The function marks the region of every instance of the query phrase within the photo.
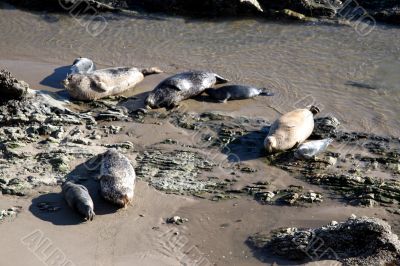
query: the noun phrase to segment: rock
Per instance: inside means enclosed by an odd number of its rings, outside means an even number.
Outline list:
[[[219,184],[215,181],[197,178],[199,174],[204,171],[211,171],[215,165],[198,153],[189,151],[177,150],[170,152],[155,150],[149,150],[137,156],[137,166],[136,171],[138,178],[148,181],[151,185],[157,189],[178,194],[193,193],[212,191]]]
[[[0,222],[6,218],[15,218],[22,209],[22,207],[20,206],[16,206],[9,208],[6,210],[0,210]]]
[[[281,189],[273,191],[262,191],[262,189],[254,193],[254,198],[261,203],[266,204],[291,205],[289,206],[299,205],[303,205],[306,203],[318,203],[323,201],[323,195],[320,193],[311,191],[303,192],[303,187],[299,186],[295,186],[291,185],[286,189]]]
[[[56,212],[60,210],[62,208],[53,204],[55,203],[47,202],[41,202],[37,204],[38,209],[44,212]]]
[[[249,244],[258,249],[262,249],[287,259],[298,261],[318,261],[327,259],[331,259],[339,261],[346,265],[396,265],[400,260],[400,242],[397,236],[392,232],[389,224],[381,219],[364,217],[362,218],[352,218],[340,223],[334,223],[315,229],[307,229],[291,228],[281,229],[268,234],[259,233],[249,238]]]
[[[3,102],[13,99],[15,100],[19,100],[23,98],[27,95],[29,90],[29,86],[26,82],[17,80],[17,79],[12,76],[11,73],[6,70],[2,69],[0,71],[0,103]]]
[[[51,130],[50,127],[57,126],[91,124],[96,124],[94,118],[86,114],[81,114],[71,111],[64,106],[64,102],[58,100],[40,92],[31,92],[28,97],[23,98],[19,100],[10,100],[5,104],[0,106],[0,126],[13,126],[13,127],[25,125],[34,126],[39,126],[35,129],[39,131],[41,126],[46,125],[50,128],[43,128],[40,130]]]
[[[114,148],[119,149],[117,148],[128,149],[132,149],[134,148],[134,144],[133,143],[129,141],[124,141],[126,142],[111,144],[105,144],[104,146],[108,148]]]
[[[186,222],[190,221],[186,218],[182,218],[179,216],[172,216],[174,217],[167,218],[166,221],[168,224],[174,224],[179,225],[185,222]]]
[[[242,167],[240,170],[241,172],[248,173],[254,173],[258,171],[257,169],[245,166],[246,167]]]
[[[336,135],[337,133],[338,128],[340,124],[339,120],[336,117],[330,116],[326,117],[322,117],[314,119],[315,124],[314,129],[312,136],[319,139],[323,139],[332,137]]]
[[[307,17],[306,16],[302,14],[289,9],[284,9],[282,12],[285,16],[289,18],[298,20],[303,21],[307,20]]]
[[[374,202],[385,204],[391,204],[400,201],[400,182],[396,180],[382,180],[377,178],[354,176],[356,175],[329,174],[320,175],[311,177],[308,180],[313,184],[323,185],[344,195],[347,200],[354,204],[358,204],[370,206],[375,206]]]

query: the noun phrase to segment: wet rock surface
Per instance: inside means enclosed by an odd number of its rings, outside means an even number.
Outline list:
[[[307,261],[317,261],[327,259],[331,259],[339,261],[346,265],[398,265],[400,258],[400,242],[397,235],[393,234],[390,225],[381,219],[364,217],[358,218],[353,217],[344,222],[338,223],[332,220],[331,224],[315,229],[287,228],[279,229],[269,233],[259,233],[250,237],[248,243],[254,247],[292,260],[304,262]]]
[[[198,177],[200,171],[210,171],[215,165],[196,152],[177,150],[170,152],[164,152],[155,150],[153,151],[145,152],[137,157],[138,165],[137,170],[137,174],[139,178],[143,179],[156,188],[163,191],[179,193],[190,192],[195,193],[208,191],[217,185],[217,183],[211,180],[203,180]]]

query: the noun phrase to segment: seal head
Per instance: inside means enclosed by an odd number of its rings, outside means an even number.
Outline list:
[[[76,74],[78,73],[82,74],[87,73],[91,73],[96,70],[96,67],[94,63],[91,59],[87,58],[80,57],[75,59],[70,69],[70,74]]]
[[[264,142],[264,146],[266,150],[268,153],[272,153],[276,150],[277,144],[276,137],[272,136],[269,136],[265,138]]]

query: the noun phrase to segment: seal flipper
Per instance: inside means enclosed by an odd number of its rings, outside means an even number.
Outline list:
[[[214,74],[216,78],[216,84],[223,84],[228,82],[230,81],[226,79],[217,74]]]
[[[312,112],[314,116],[320,112],[320,109],[316,106],[312,105],[308,107],[311,112]]]
[[[222,103],[227,103],[227,102],[231,97],[230,93],[227,93],[225,98],[224,99],[220,99],[219,102]]]
[[[84,220],[92,221],[95,215],[95,213],[91,207],[92,206],[87,205],[82,202],[78,202],[75,206],[75,209],[86,219]]]
[[[95,91],[100,93],[108,91],[108,89],[105,83],[100,81],[92,80],[90,84],[90,88]]]
[[[154,74],[164,73],[165,72],[160,69],[156,67],[149,67],[151,68],[146,68],[141,70],[142,74],[145,76],[149,75]]]

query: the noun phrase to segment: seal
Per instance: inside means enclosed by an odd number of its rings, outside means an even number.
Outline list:
[[[306,143],[301,144],[295,152],[294,155],[297,159],[311,159],[315,157],[317,155],[325,151],[328,147],[333,141],[334,140],[329,138],[327,139],[317,140],[305,142]]]
[[[313,105],[310,109],[297,109],[293,111],[287,113],[283,115],[272,124],[269,131],[268,135],[264,141],[264,146],[267,152],[270,153],[287,150],[292,148],[302,143],[310,136],[313,131],[314,127],[314,120],[313,115],[318,113],[319,109]]]
[[[70,181],[66,181],[62,186],[62,192],[67,203],[70,207],[77,211],[84,216],[86,220],[92,221],[95,215],[94,210],[94,205],[89,193],[86,187],[82,185],[74,183]]]
[[[140,70],[134,67],[119,67],[115,68],[111,68],[96,70],[90,73],[78,73],[69,75],[63,82],[64,87],[66,88],[72,98],[85,101],[95,100],[122,93],[132,88],[144,79],[144,76],[153,74],[162,73],[162,71],[155,67]]]
[[[228,85],[215,89],[209,88],[205,90],[205,93],[214,99],[220,102],[224,103],[229,100],[234,100],[247,99],[255,97],[259,95],[270,96],[274,95],[265,88],[257,88],[249,86],[241,85]]]
[[[177,74],[166,79],[156,86],[156,88],[146,97],[145,103],[147,108],[159,108],[163,107],[170,109],[178,105],[181,101],[200,94],[207,88],[214,86],[216,84],[220,84],[228,82],[228,80],[212,72],[200,71],[192,71],[190,72],[185,72]]]
[[[96,69],[96,67],[94,63],[91,59],[80,57],[75,59],[70,69],[70,74],[78,74],[91,73],[95,71]]]
[[[136,177],[134,169],[129,160],[129,159],[115,150],[109,150],[103,154],[102,159],[100,179],[101,195],[107,200],[119,206],[124,207],[128,204],[132,202],[134,194],[135,182]]]

